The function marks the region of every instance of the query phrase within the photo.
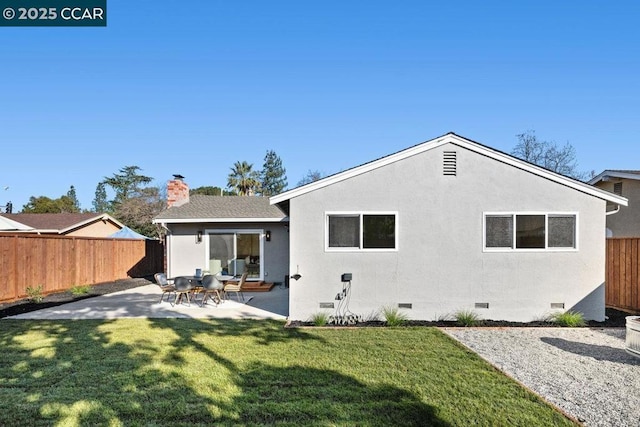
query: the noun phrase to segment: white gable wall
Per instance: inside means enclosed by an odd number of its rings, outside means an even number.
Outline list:
[[[341,273],[353,273],[349,311],[366,317],[384,307],[410,302],[413,308],[404,310],[412,319],[433,320],[462,309],[472,309],[484,318],[529,321],[551,312],[550,303],[564,303],[567,310],[575,306],[590,319],[604,320],[605,201],[449,143],[391,164],[290,199],[290,274],[299,273],[302,277],[290,284],[290,319],[306,320],[314,313],[333,310],[319,308],[321,302],[337,302],[334,297],[342,288]],[[578,250],[561,252],[483,252],[483,216],[484,212],[574,212],[578,214]],[[325,213],[339,211],[370,212],[374,211],[397,212],[398,230],[398,249],[390,252],[329,252],[325,250]],[[457,150],[457,176],[442,176],[443,151]],[[475,309],[474,303],[489,303],[489,309]]]
[[[613,178],[608,181],[601,181],[594,185],[601,189],[614,193],[614,183],[622,183],[622,195],[629,199],[630,207],[621,209],[616,213],[606,217],[607,228],[612,231],[612,237],[619,237],[623,238],[634,237],[640,237],[640,212],[638,207],[640,203],[640,180],[619,178]]]

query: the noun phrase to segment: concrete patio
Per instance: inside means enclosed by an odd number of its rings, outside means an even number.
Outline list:
[[[70,303],[58,306],[7,317],[5,319],[38,319],[43,320],[66,319],[105,319],[128,318],[218,318],[241,319],[274,319],[285,320],[288,316],[288,288],[277,286],[268,292],[244,293],[245,303],[239,303],[233,294],[225,301],[217,305],[209,301],[204,306],[200,307],[201,297],[189,304],[183,303],[174,305],[166,301],[166,297],[160,303],[161,291],[155,283],[122,291]]]

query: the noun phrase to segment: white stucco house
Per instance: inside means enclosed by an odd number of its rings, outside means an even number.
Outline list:
[[[531,321],[557,310],[578,310],[588,319],[604,321],[605,223],[606,205],[627,206],[626,198],[552,172],[457,135],[450,133],[440,137],[270,198],[270,204],[279,207],[288,219],[289,231],[288,275],[297,279],[290,282],[289,316],[291,320],[306,320],[315,313],[352,314],[367,317],[385,307],[399,307],[412,319],[435,320],[460,310],[472,310],[485,319]],[[188,245],[182,243],[184,233],[193,233],[194,225],[172,227],[172,242],[185,250]],[[206,233],[211,233],[205,225],[197,225]]]
[[[588,183],[602,189],[624,197],[629,200],[629,207],[619,211],[619,205],[610,203],[608,207],[607,223],[607,237],[620,237],[624,238],[635,237],[640,237],[640,170],[605,170],[591,179]]]
[[[162,225],[166,231],[166,272],[169,277],[184,276],[193,276],[198,268],[204,273],[232,275],[239,276],[246,271],[248,282],[284,282],[289,266],[288,218],[280,209],[271,205],[267,197],[189,195],[189,187],[181,177],[167,182],[168,207],[153,219],[153,223]]]

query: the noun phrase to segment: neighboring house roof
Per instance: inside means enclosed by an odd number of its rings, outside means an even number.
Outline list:
[[[30,231],[34,229],[31,227],[6,217],[0,215],[0,231]]]
[[[267,197],[251,196],[220,196],[190,195],[189,202],[178,206],[173,206],[164,210],[153,219],[153,223],[189,223],[212,222],[279,222],[288,220],[281,210],[275,206],[271,206]]]
[[[19,222],[32,228],[31,232],[64,234],[99,220],[111,221],[121,228],[125,226],[108,214],[94,213],[20,213],[16,214],[0,214],[0,216]]]
[[[606,181],[612,178],[619,178],[636,180],[640,180],[640,170],[606,170],[601,173],[590,180],[587,184],[593,185],[601,181]]]
[[[293,198],[368,172],[404,159],[439,147],[449,143],[453,144],[531,173],[601,199],[624,206],[628,205],[627,199],[549,170],[531,163],[524,161],[502,152],[450,132],[444,135],[392,154],[305,185],[271,197],[270,204],[280,204]]]

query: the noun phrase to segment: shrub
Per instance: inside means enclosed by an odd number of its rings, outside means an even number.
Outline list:
[[[314,313],[310,318],[311,324],[312,322],[314,326],[326,326],[329,321],[329,314],[328,314],[324,312],[317,312],[319,313]]]
[[[43,301],[44,297],[42,292],[43,292],[43,285],[39,285],[35,287],[29,286],[26,289],[27,294],[32,301],[36,303],[39,303]]]
[[[552,314],[551,320],[555,323],[561,326],[566,327],[581,327],[586,325],[583,314],[579,312],[567,311],[568,312]]]
[[[408,317],[406,313],[401,312],[397,307],[384,307],[382,310],[382,315],[388,327],[389,326],[400,326],[404,325],[408,321]]]
[[[476,326],[480,320],[479,315],[471,310],[460,310],[454,314],[454,317],[457,322],[463,326],[468,327],[472,326]]]
[[[76,285],[71,288],[70,291],[72,294],[77,296],[79,295],[83,295],[89,293],[91,287],[88,285]]]

